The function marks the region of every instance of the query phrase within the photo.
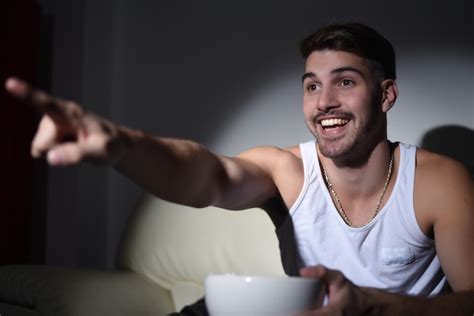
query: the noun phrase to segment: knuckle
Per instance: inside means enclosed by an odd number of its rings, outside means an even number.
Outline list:
[[[39,105],[46,104],[50,102],[51,98],[48,94],[43,91],[39,90],[33,90],[35,91],[31,91],[28,96],[32,103],[39,104]]]
[[[66,100],[68,101],[62,101],[62,102],[67,113],[72,118],[78,118],[82,116],[84,112],[82,108],[79,104],[74,101]]]
[[[334,271],[334,279],[335,283],[339,284],[340,285],[344,284],[346,280],[345,276],[341,273],[343,272],[338,271]]]

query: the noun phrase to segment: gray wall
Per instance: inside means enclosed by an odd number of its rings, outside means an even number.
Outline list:
[[[303,69],[303,62],[298,55],[297,44],[300,39],[323,23],[342,20],[361,21],[373,26],[393,42],[398,54],[399,100],[389,115],[389,139],[418,144],[429,129],[452,124],[474,129],[473,59],[473,6],[471,1],[453,0],[448,5],[426,0],[416,1],[400,1],[396,3],[353,1],[172,1],[106,1],[76,0],[67,2],[43,0],[45,11],[53,15],[56,23],[52,91],[64,97],[79,100],[89,108],[118,122],[156,134],[194,139],[223,154],[234,154],[248,147],[263,144],[288,145],[311,139],[303,123],[300,79]],[[112,267],[118,241],[127,217],[141,193],[138,187],[112,170],[82,166],[50,171],[47,260],[49,264],[102,267]]]

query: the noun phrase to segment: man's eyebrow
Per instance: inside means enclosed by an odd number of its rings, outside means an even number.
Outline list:
[[[357,73],[358,74],[363,77],[364,77],[364,75],[361,70],[358,69],[353,67],[347,66],[343,67],[342,67],[331,70],[331,74],[336,74],[348,71]],[[302,75],[302,81],[303,83],[306,78],[313,78],[318,76],[314,73],[312,72],[308,72]]]
[[[308,73],[304,73],[301,80],[303,83],[305,79],[308,78],[312,78],[316,77],[316,74],[311,72],[306,72]]]
[[[338,68],[332,70],[331,73],[340,73],[348,71],[357,73],[358,74],[363,77],[364,77],[364,75],[361,70],[358,69],[353,67],[347,66]]]

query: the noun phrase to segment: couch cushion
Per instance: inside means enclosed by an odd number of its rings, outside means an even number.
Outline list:
[[[26,313],[27,309],[38,311],[41,315],[56,316],[97,316],[112,315],[116,316],[159,315],[166,315],[175,311],[170,292],[158,286],[141,275],[128,271],[105,271],[81,269],[56,268],[48,266],[34,265],[13,265],[0,267],[0,302],[8,303],[11,309],[13,305],[25,307],[20,311]],[[1,313],[3,315],[16,315],[18,314]]]
[[[0,302],[0,315],[24,316],[40,316],[39,312],[26,307],[14,305],[9,304]]]
[[[171,294],[173,298],[176,310],[179,311],[185,306],[197,301],[204,296],[204,287],[190,282],[177,282],[171,289]]]
[[[201,288],[205,278],[208,274],[230,273],[260,275],[284,275],[279,255],[278,242],[274,232],[274,226],[266,213],[260,209],[251,209],[243,211],[227,211],[214,207],[199,209],[178,205],[149,196],[145,196],[130,219],[120,249],[118,265],[142,274],[166,288],[172,290],[181,284],[193,283]]]

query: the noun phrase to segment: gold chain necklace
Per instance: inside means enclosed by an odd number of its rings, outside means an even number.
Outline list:
[[[342,204],[328,177],[327,172],[323,164],[321,163],[322,168],[324,177],[329,190],[335,199],[336,201],[336,207],[339,213],[347,224],[352,227],[361,227],[365,225],[358,226],[354,226],[343,209]],[[388,186],[392,174],[394,155],[392,151],[388,169],[387,176],[384,184],[382,192],[379,199],[374,213],[370,220],[366,224],[373,220],[378,213],[384,196],[387,190]]]

